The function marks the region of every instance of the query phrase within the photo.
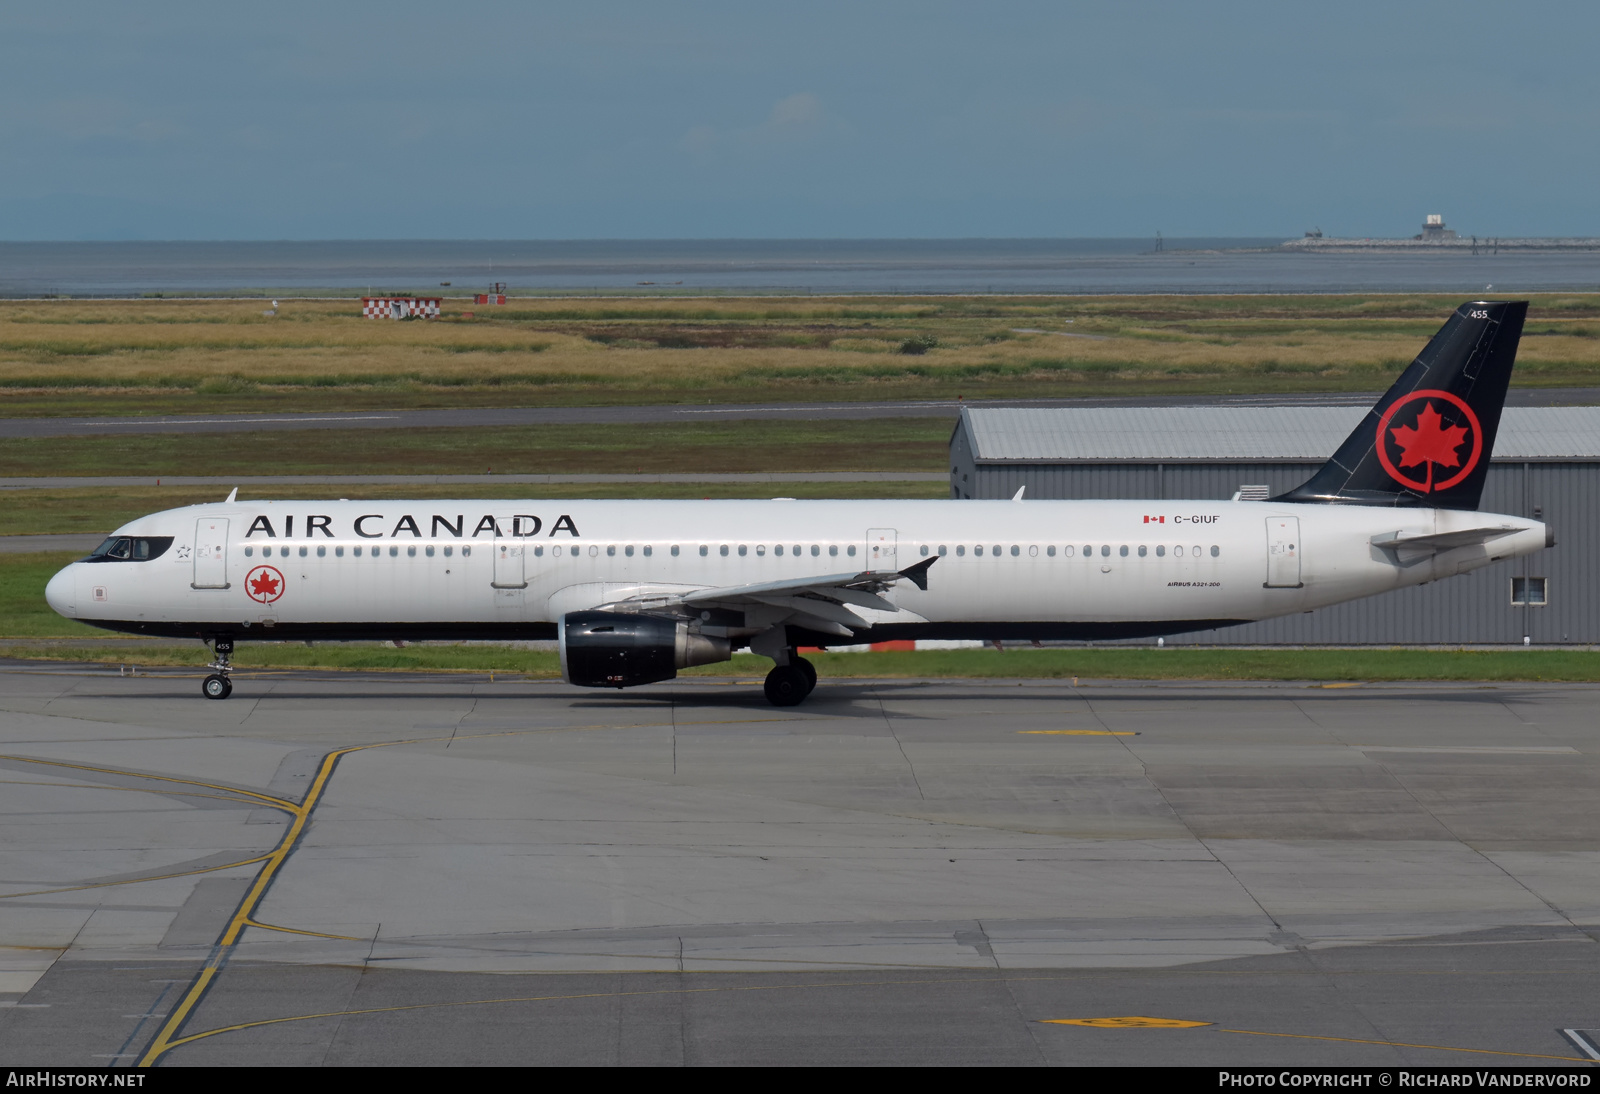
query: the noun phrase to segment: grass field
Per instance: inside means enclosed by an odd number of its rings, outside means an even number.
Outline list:
[[[1382,389],[1460,302],[1458,296],[1410,296],[982,297],[519,300],[497,309],[450,302],[441,321],[396,322],[361,319],[358,301],[288,301],[270,318],[257,301],[0,301],[0,416],[314,409],[795,400],[1354,390]],[[1586,385],[1600,381],[1600,295],[1536,295],[1519,359],[1517,384]],[[908,341],[930,349],[907,354]]]
[[[1600,652],[1558,650],[1464,651],[1397,649],[1152,649],[1147,647],[842,653],[808,654],[824,682],[830,678],[1120,679],[1132,680],[1441,681],[1600,682]],[[293,668],[380,671],[493,672],[540,678],[560,677],[557,653],[495,645],[433,644],[400,648],[376,644],[321,645],[240,643],[233,662],[240,672]],[[210,655],[198,642],[182,646],[154,643],[110,650],[66,645],[8,644],[0,637],[0,657],[146,666],[204,666]],[[730,662],[687,670],[682,676],[740,678],[759,682],[771,666],[769,660],[741,653]]]
[[[885,419],[801,421],[755,421],[478,428],[319,430],[218,435],[182,434],[97,435],[37,438],[0,438],[0,476],[185,475],[350,474],[618,473],[856,471],[944,470],[953,423],[943,418]]]
[[[263,486],[241,489],[241,498],[270,497],[275,499],[392,498],[686,498],[763,498],[777,496],[808,498],[947,498],[949,489],[941,482],[868,482],[787,482],[766,484],[708,483],[650,483],[522,485],[518,484]],[[160,510],[220,500],[226,492],[213,487],[143,487],[36,489],[6,491],[0,510],[0,535],[105,533],[136,517]],[[0,573],[4,573],[6,556],[0,556]]]

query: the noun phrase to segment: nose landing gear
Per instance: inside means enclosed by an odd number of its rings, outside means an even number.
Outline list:
[[[816,686],[817,676],[815,668],[803,658],[799,657],[795,651],[789,650],[785,663],[776,664],[764,681],[764,692],[769,702],[776,707],[795,706],[802,702]]]
[[[225,700],[231,695],[232,687],[230,676],[231,670],[231,657],[234,647],[232,638],[217,637],[213,643],[214,661],[208,667],[215,671],[205,677],[202,683],[202,693],[208,700]]]

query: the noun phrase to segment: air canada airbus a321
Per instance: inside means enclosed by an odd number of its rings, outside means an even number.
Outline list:
[[[224,700],[231,692],[230,659],[238,640],[558,640],[564,680],[578,686],[621,688],[672,679],[681,668],[722,661],[744,647],[775,662],[764,687],[774,705],[797,705],[814,689],[817,675],[796,647],[894,639],[1103,640],[1174,634],[1296,613],[1463,573],[1549,546],[1551,531],[1538,521],[1476,512],[1527,307],[1523,301],[1462,304],[1339,449],[1306,483],[1269,501],[984,501],[235,501],[170,510],[135,519],[50,580],[45,595],[60,615],[124,633],[202,639],[216,654],[202,694]]]

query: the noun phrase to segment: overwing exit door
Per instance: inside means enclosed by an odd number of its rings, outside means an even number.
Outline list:
[[[880,529],[867,530],[867,560],[872,570],[898,570],[897,559],[897,531],[893,529]]]
[[[1264,587],[1302,588],[1301,571],[1301,549],[1299,518],[1291,516],[1266,518],[1267,544],[1267,576]]]
[[[196,589],[229,589],[226,565],[229,525],[229,520],[224,518],[202,518],[197,521],[194,543],[192,587]]]
[[[527,548],[523,537],[497,535],[494,542],[494,561],[492,585],[498,589],[523,589],[528,585],[525,566]]]

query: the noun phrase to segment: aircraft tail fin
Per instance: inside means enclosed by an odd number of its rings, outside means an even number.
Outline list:
[[[1272,500],[1280,502],[1405,506],[1473,510],[1478,507],[1528,305],[1526,301],[1474,302],[1462,304],[1332,457],[1308,482]]]

